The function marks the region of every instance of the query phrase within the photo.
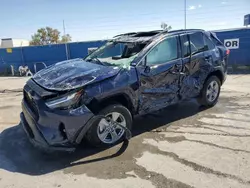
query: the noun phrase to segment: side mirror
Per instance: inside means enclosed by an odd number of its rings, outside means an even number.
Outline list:
[[[150,73],[151,68],[148,66],[146,66],[144,70],[145,73]]]

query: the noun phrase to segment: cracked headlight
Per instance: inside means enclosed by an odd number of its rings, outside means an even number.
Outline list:
[[[72,107],[78,103],[79,101],[79,99],[82,93],[82,90],[79,91],[74,93],[69,94],[56,98],[50,100],[45,103],[49,108],[54,109],[58,108],[63,109],[68,109]]]

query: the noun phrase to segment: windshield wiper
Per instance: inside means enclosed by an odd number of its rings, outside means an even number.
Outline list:
[[[87,59],[86,61],[92,62],[102,65],[106,65],[104,63],[100,61],[97,57],[93,57],[94,58]]]
[[[104,63],[103,63],[96,57],[95,57],[92,59],[98,62],[98,64],[104,65]]]
[[[94,57],[92,58],[91,58],[84,60],[90,62],[105,66],[111,66],[113,65],[107,62],[103,62],[98,59],[100,58]]]

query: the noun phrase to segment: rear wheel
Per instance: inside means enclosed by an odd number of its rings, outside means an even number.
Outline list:
[[[219,95],[220,93],[221,83],[217,76],[210,76],[206,81],[201,92],[201,94],[199,98],[198,97],[198,102],[202,105],[209,107],[211,107],[215,105],[218,101]]]
[[[116,122],[127,128],[131,130],[132,124],[132,117],[130,112],[127,108],[123,106],[118,104],[114,104],[107,107],[100,111],[99,115],[103,115],[107,117],[107,119],[102,118],[102,119],[95,122],[93,124],[87,133],[86,137],[90,144],[91,144],[98,147],[101,146],[107,146],[115,144],[124,139],[125,130],[115,124],[114,122]]]

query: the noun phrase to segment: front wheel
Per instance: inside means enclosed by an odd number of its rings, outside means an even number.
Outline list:
[[[99,147],[102,146],[107,146],[115,144],[124,139],[125,130],[118,126],[116,126],[114,122],[116,122],[127,128],[131,131],[132,125],[132,116],[130,112],[127,108],[123,106],[118,104],[114,104],[107,107],[102,110],[101,110],[99,114],[107,117],[107,119],[102,118],[102,119],[94,123],[88,131],[86,136],[88,141],[91,145]],[[112,121],[107,120],[112,118]]]
[[[218,101],[219,95],[220,95],[221,83],[217,76],[210,76],[206,81],[201,92],[201,94],[199,98],[198,97],[198,102],[202,105],[209,107],[211,107],[215,105]]]

